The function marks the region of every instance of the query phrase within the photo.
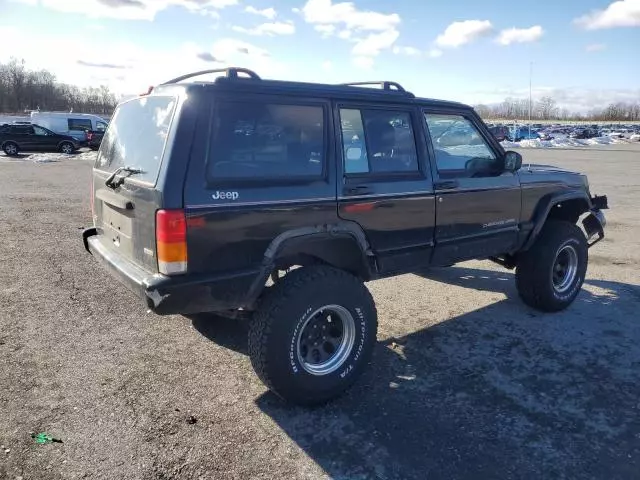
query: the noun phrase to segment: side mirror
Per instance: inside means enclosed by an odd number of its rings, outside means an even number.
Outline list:
[[[506,171],[514,172],[520,169],[522,165],[522,156],[518,152],[512,151],[507,151],[505,154],[505,163],[504,167]]]

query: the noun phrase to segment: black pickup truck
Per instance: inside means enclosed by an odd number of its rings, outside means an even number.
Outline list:
[[[604,237],[606,197],[592,195],[585,175],[545,166],[523,165],[520,153],[504,150],[472,108],[459,103],[418,98],[393,81],[333,85],[264,80],[250,70],[232,68],[194,73],[173,80],[119,106],[105,137],[93,171],[93,226],[82,234],[86,249],[157,314],[209,312],[250,318],[249,351],[254,369],[267,386],[283,398],[302,405],[323,402],[343,392],[367,366],[376,341],[377,311],[365,282],[472,259],[488,259],[515,271],[517,288],[526,305],[551,313],[570,306],[585,281],[589,248]],[[201,73],[224,73],[213,82],[182,82]]]

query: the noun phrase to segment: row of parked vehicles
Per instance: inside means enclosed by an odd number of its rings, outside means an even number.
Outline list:
[[[8,156],[14,156],[22,152],[38,151],[43,152],[58,152],[70,154],[83,147],[88,147],[94,150],[98,149],[108,125],[105,119],[96,115],[74,113],[42,112],[32,112],[29,121],[17,121],[0,125],[0,147]]]
[[[597,125],[581,126],[545,126],[540,124],[526,125],[520,125],[488,124],[489,128],[491,132],[498,141],[506,141],[518,142],[524,140],[550,140],[557,138],[588,139],[598,137],[628,138],[632,140],[640,140],[640,126],[601,126]]]

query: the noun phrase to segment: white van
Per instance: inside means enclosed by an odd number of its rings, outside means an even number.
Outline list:
[[[99,116],[90,114],[75,113],[61,112],[63,113],[53,112],[37,112],[31,112],[31,122],[58,133],[72,136],[82,143],[87,141],[86,130],[99,131],[105,131],[109,123],[103,118]]]

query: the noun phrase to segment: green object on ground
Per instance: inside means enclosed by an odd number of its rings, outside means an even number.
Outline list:
[[[40,433],[37,434],[33,433],[32,432],[31,436],[38,444],[57,443],[63,443],[62,440],[55,438],[48,434],[44,432]]]

